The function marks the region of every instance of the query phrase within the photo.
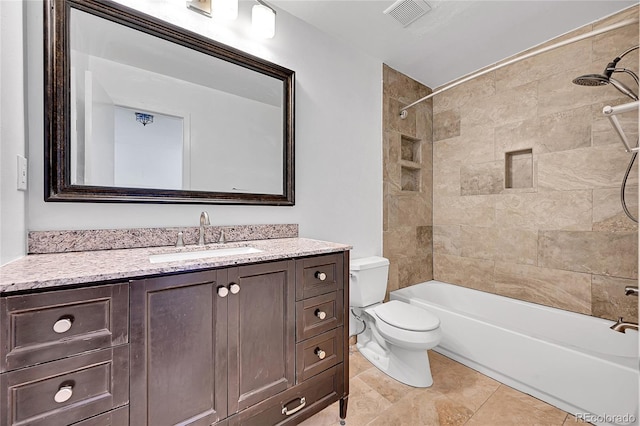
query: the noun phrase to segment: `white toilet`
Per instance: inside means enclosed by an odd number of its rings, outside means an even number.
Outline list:
[[[351,317],[351,321],[355,321],[357,330],[361,333],[357,336],[357,346],[362,355],[378,368],[396,380],[415,387],[430,387],[433,383],[427,351],[437,345],[441,339],[440,321],[437,316],[419,307],[395,300],[383,303],[386,291],[389,265],[388,259],[380,257],[369,257],[350,260],[350,306],[352,311],[358,318]]]

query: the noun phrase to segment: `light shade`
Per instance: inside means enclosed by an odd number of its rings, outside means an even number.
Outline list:
[[[238,15],[238,0],[212,0],[212,16],[215,18],[219,18],[225,20],[235,20]]]
[[[253,5],[252,12],[252,31],[257,37],[264,38],[273,38],[275,34],[275,19],[276,15],[274,10],[262,4]]]

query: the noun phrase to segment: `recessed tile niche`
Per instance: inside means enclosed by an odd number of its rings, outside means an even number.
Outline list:
[[[533,160],[532,149],[526,149],[522,150],[505,153],[505,188],[533,188]]]
[[[401,138],[401,187],[402,191],[410,191],[419,192],[420,190],[421,174],[421,140],[402,135]]]

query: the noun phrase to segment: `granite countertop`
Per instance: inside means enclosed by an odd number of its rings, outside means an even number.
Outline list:
[[[275,239],[246,241],[221,244],[209,244],[205,246],[187,246],[182,248],[162,247],[72,252],[48,254],[32,254],[0,267],[0,293],[46,288],[75,284],[112,280],[136,278],[166,273],[195,271],[209,268],[226,266],[337,252],[352,249],[347,245],[303,238],[281,238]],[[240,247],[253,247],[263,252],[157,263],[150,263],[149,255],[191,251]]]

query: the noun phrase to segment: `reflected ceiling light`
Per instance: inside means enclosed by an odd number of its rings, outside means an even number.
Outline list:
[[[235,20],[238,15],[238,0],[212,0],[212,14],[215,18],[219,18],[225,20]]]
[[[253,6],[252,11],[252,31],[257,37],[264,38],[273,38],[275,34],[275,23],[276,11],[261,0],[256,0],[259,4]]]
[[[150,123],[153,123],[153,120],[154,116],[150,114],[135,112],[136,121],[139,122],[145,126]]]

